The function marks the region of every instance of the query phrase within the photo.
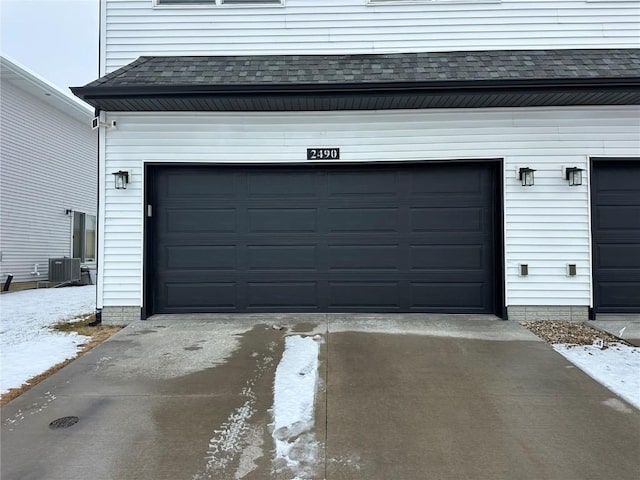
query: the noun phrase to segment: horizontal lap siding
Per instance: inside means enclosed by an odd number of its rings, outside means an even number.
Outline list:
[[[8,273],[14,274],[14,281],[47,280],[48,258],[71,256],[71,233],[72,215],[65,215],[65,209],[72,209],[96,216],[96,185],[97,137],[90,127],[90,116],[83,123],[4,79],[0,91],[0,248],[2,255],[0,274],[3,280]],[[41,276],[31,275],[36,263]]]
[[[324,54],[470,50],[567,48],[629,48],[638,46],[638,25],[640,13],[637,2],[627,1],[588,2],[584,0],[558,1],[554,0],[485,2],[420,2],[402,5],[367,5],[366,0],[286,0],[284,7],[274,7],[152,8],[152,0],[106,0],[106,27],[103,32],[105,49],[103,73],[108,73],[143,55],[206,55],[320,53]]]
[[[141,305],[143,197],[143,162],[305,162],[307,147],[340,147],[342,161],[395,161],[492,158],[505,158],[507,304],[515,305],[590,305],[588,177],[585,173],[583,186],[569,188],[560,171],[561,165],[587,168],[587,156],[618,156],[639,155],[640,110],[636,107],[606,108],[583,108],[491,109],[458,111],[420,111],[275,114],[112,114],[108,118],[117,120],[119,129],[106,131],[106,174],[124,168],[132,171],[132,182],[127,190],[114,191],[111,177],[106,185],[104,271],[104,305]],[[522,187],[514,177],[516,166],[528,166],[537,170],[535,187]],[[518,277],[518,263],[529,263],[530,276]],[[577,263],[578,276],[566,277],[566,263]]]
[[[119,165],[115,170],[110,166],[115,160],[107,161],[106,176],[107,184],[105,190],[105,203],[102,214],[104,215],[104,248],[101,259],[103,266],[101,274],[103,293],[104,298],[117,298],[117,301],[111,304],[119,306],[140,306],[141,285],[142,281],[141,261],[143,253],[141,234],[143,227],[143,214],[141,204],[132,205],[132,200],[140,202],[143,194],[142,185],[142,168],[129,162],[122,162],[116,159],[115,162]],[[113,177],[110,173],[122,169],[130,170],[132,174],[130,182],[126,190],[114,190],[113,185]],[[107,130],[107,139],[111,136]]]

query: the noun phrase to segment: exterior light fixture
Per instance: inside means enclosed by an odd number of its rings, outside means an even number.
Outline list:
[[[129,172],[127,171],[120,170],[116,172],[113,172],[114,178],[114,183],[115,189],[126,189],[129,182]]]
[[[521,182],[523,186],[530,186],[534,185],[534,174],[535,170],[528,167],[523,167],[518,169],[518,178]]]
[[[568,182],[570,186],[577,186],[582,185],[582,173],[584,169],[576,167],[567,167],[565,170],[565,178]]]

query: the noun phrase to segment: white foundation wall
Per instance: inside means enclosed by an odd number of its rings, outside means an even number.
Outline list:
[[[629,107],[567,107],[351,112],[259,113],[112,113],[106,118],[117,121],[118,129],[103,130],[106,160],[102,162],[101,210],[102,240],[99,279],[99,306],[142,307],[144,191],[144,163],[306,163],[306,147],[340,147],[342,162],[402,161],[504,158],[504,195],[506,304],[524,306],[589,306],[591,302],[589,175],[589,157],[640,156],[640,107]],[[562,166],[575,166],[586,169],[582,186],[569,187],[561,171]],[[131,182],[127,190],[114,190],[112,173],[120,169],[131,170]],[[516,167],[535,168],[535,186],[523,187],[515,177]],[[571,278],[566,275],[566,263],[577,264],[577,275]],[[529,277],[518,276],[519,263],[529,264]]]
[[[108,73],[143,55],[229,55],[379,53],[423,51],[583,48],[637,48],[639,44],[640,4],[639,0],[410,0],[406,1],[332,0],[285,0],[283,6],[228,5],[154,6],[154,0],[102,0],[101,75]]]

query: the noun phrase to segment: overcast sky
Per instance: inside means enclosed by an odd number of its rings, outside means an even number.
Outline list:
[[[0,52],[43,77],[68,93],[68,86],[81,86],[97,78],[98,70],[99,0],[0,0]]]

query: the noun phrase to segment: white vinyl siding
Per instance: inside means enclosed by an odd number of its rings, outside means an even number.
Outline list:
[[[283,0],[154,0],[157,6],[171,5],[188,6],[210,6],[233,5],[253,6],[260,5],[282,5]]]
[[[96,192],[97,134],[90,129],[90,111],[84,121],[74,117],[7,81],[2,81],[0,96],[0,247],[3,256],[0,262],[0,275],[3,281],[8,273],[14,274],[14,281],[47,280],[48,258],[72,255],[72,242],[73,214],[69,210],[96,215]],[[36,263],[41,276],[32,275]],[[42,91],[42,99],[49,98]]]
[[[284,6],[187,6],[155,7],[152,0],[103,0],[105,21],[102,41],[104,50],[102,73],[108,73],[144,55],[328,54],[511,49],[578,48],[637,48],[640,43],[640,5],[626,1],[590,2],[583,0],[504,0],[500,2],[399,2],[395,4],[370,4],[365,0],[287,0]]]
[[[507,305],[590,305],[590,251],[588,186],[589,172],[585,171],[583,186],[570,187],[562,175],[561,165],[587,168],[589,156],[620,156],[640,154],[640,109],[636,107],[588,107],[540,108],[364,112],[257,113],[147,114],[110,114],[108,120],[117,120],[119,129],[106,131],[106,156],[105,175],[124,168],[132,172],[132,180],[127,190],[114,190],[112,178],[105,178],[104,247],[102,255],[105,306],[140,306],[142,297],[143,205],[143,166],[145,162],[249,163],[306,162],[306,147],[340,147],[342,162],[400,161],[504,158]],[[523,188],[514,175],[517,166],[536,168],[535,186]],[[529,263],[529,277],[518,277],[518,263]],[[566,277],[566,263],[577,263],[577,277]]]

